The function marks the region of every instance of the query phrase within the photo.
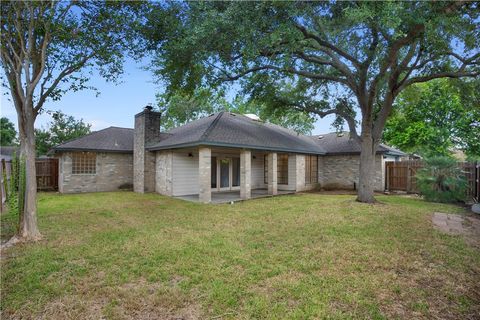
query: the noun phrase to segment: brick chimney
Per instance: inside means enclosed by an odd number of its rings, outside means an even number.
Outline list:
[[[134,141],[133,156],[134,166],[133,170],[134,178],[133,176],[134,191],[140,193],[155,191],[155,153],[144,150],[149,144],[159,140],[160,136],[160,131],[161,113],[153,111],[151,106],[147,105],[143,110],[143,111],[135,115],[134,134]]]

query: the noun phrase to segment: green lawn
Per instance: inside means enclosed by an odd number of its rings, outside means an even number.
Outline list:
[[[380,204],[372,205],[357,203],[351,195],[302,194],[255,200],[229,205],[205,205],[186,202],[154,194],[143,195],[127,192],[73,195],[41,194],[39,200],[39,224],[45,239],[39,243],[13,247],[2,257],[1,284],[1,318],[87,319],[129,319],[191,319],[202,318],[228,319],[329,318],[333,319],[356,318],[475,318],[480,316],[480,251],[467,244],[462,236],[448,236],[434,230],[431,224],[431,216],[434,211],[465,214],[460,207],[427,203],[422,200],[395,196],[379,196]],[[2,219],[2,239],[10,236],[16,217],[3,214]]]

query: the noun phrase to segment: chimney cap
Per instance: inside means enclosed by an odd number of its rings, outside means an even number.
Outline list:
[[[144,108],[145,111],[152,111],[153,110],[153,106],[151,104],[147,104]]]

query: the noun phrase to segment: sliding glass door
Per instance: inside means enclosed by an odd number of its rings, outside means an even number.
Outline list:
[[[223,159],[219,159],[219,167],[220,175],[219,173],[220,179],[220,189],[225,190],[229,190],[230,188],[230,180],[231,182],[230,176],[230,172],[231,160],[227,158]]]
[[[221,191],[234,190],[239,189],[240,185],[240,158],[220,157],[212,157],[212,191]]]

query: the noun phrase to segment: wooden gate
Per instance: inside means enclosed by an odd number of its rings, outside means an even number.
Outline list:
[[[418,192],[417,181],[416,177],[417,170],[423,167],[423,162],[419,160],[407,160],[409,161],[391,162],[385,162],[385,190],[396,190],[405,191],[411,193]]]
[[[54,158],[36,159],[36,170],[37,186],[37,190],[47,191],[50,190],[58,190],[58,159]]]

